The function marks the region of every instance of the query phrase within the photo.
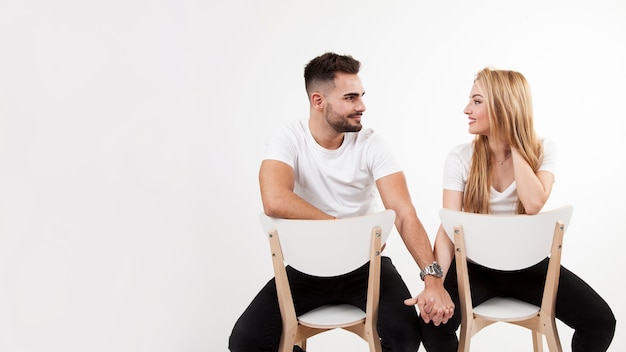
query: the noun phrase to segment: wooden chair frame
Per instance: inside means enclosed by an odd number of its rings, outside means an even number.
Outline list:
[[[474,308],[471,296],[471,284],[469,278],[467,263],[468,259],[466,241],[462,224],[456,224],[452,227],[453,233],[457,271],[457,280],[459,288],[460,304],[462,318],[458,351],[469,352],[471,338],[484,328],[497,322],[504,322],[524,327],[531,330],[534,352],[543,352],[543,341],[541,337],[545,336],[548,347],[551,352],[561,352],[562,349],[555,321],[555,307],[559,278],[563,239],[565,231],[565,222],[568,222],[571,215],[571,206],[567,206],[569,213],[563,221],[555,221],[549,257],[549,264],[542,299],[541,307],[535,307],[527,303],[508,298],[494,298]],[[512,304],[525,310],[525,313],[507,316],[501,312],[493,314],[493,309],[499,309],[508,304]],[[525,215],[516,215],[531,220],[533,216]],[[490,216],[482,214],[470,214],[476,216]],[[520,226],[519,222],[510,226]]]
[[[279,230],[275,228],[268,231],[267,235],[269,240],[273,266],[282,322],[282,332],[279,349],[280,352],[292,352],[294,345],[299,345],[302,349],[306,349],[307,338],[326,331],[339,328],[349,331],[359,336],[368,343],[370,351],[375,352],[382,351],[380,340],[376,327],[377,323],[380,284],[381,254],[383,242],[388,236],[380,226],[374,226],[371,230],[370,239],[369,262],[369,272],[366,309],[364,313],[359,309],[353,306],[344,305],[336,306],[323,306],[317,310],[297,317],[294,306],[290,287],[285,266],[285,260],[281,246]],[[350,321],[326,323],[319,323],[308,321],[307,314],[324,314],[324,310],[328,309],[351,310],[358,311],[358,316]],[[337,222],[345,221],[350,219],[341,219],[337,220],[318,220],[316,221]],[[287,220],[282,219],[278,221],[315,221],[313,220]],[[385,212],[392,212],[395,219],[395,214],[391,209]]]

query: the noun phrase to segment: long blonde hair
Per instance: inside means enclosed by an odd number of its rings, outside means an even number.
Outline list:
[[[490,136],[505,143],[518,150],[535,172],[541,166],[542,145],[534,130],[531,94],[529,85],[524,76],[519,72],[504,70],[495,70],[486,68],[477,73],[475,81],[482,87],[484,101],[486,105],[490,128]],[[490,214],[491,164],[491,152],[487,137],[483,135],[476,135],[473,144],[474,148],[470,168],[469,175],[464,194],[464,209],[467,212]],[[523,204],[517,199],[517,213],[524,214],[525,210]]]

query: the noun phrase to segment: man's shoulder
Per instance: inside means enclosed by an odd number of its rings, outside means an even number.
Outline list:
[[[306,120],[297,120],[295,121],[291,121],[280,123],[276,129],[281,130],[297,132],[304,132],[302,131],[308,130],[308,125],[306,124]]]
[[[272,133],[272,138],[276,139],[277,138],[283,140],[285,139],[290,140],[298,140],[304,137],[308,131],[308,127],[306,123],[302,120],[298,120],[296,121],[286,122],[281,124],[276,127]]]

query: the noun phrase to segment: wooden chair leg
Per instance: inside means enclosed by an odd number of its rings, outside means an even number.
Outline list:
[[[557,330],[555,326],[552,332],[550,332],[546,333],[546,338],[548,346],[549,351],[552,352],[562,352],[562,348],[558,334],[555,330]]]
[[[375,333],[368,339],[367,340],[369,347],[370,352],[382,352],[382,347],[380,343],[380,339],[377,333]]]
[[[533,343],[533,351],[536,352],[543,352],[543,345],[542,334],[536,331],[531,330]]]
[[[279,347],[279,351],[282,352],[293,352],[293,347],[296,343],[295,338],[295,332],[291,333],[288,331],[283,330],[283,334],[282,334]]]

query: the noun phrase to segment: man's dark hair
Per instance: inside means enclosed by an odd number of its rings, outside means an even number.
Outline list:
[[[337,72],[341,72],[351,74],[358,74],[360,67],[360,62],[348,55],[340,55],[330,52],[328,52],[311,60],[305,67],[304,76],[305,82],[305,86],[308,96],[315,90],[318,85],[322,84],[334,83],[335,76]]]

